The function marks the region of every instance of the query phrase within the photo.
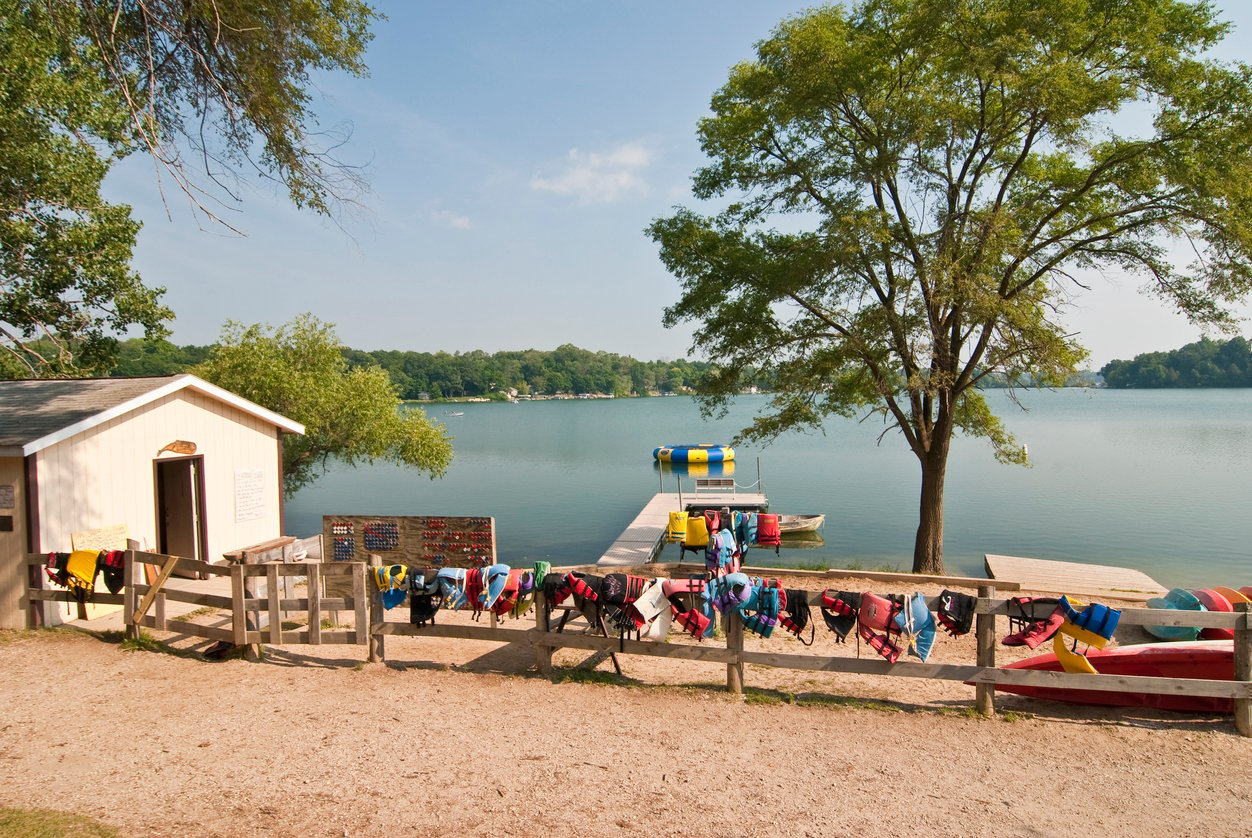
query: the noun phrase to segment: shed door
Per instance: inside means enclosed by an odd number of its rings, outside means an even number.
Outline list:
[[[182,459],[156,461],[158,532],[158,548],[161,553],[199,560],[204,560],[204,506],[201,456]]]

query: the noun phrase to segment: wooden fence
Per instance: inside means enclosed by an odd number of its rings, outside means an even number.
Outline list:
[[[1143,608],[1122,608],[1119,625],[1160,626],[1193,626],[1230,629],[1234,634],[1234,669],[1232,681],[1034,671],[996,666],[996,617],[1009,615],[1008,600],[997,597],[994,586],[979,586],[975,615],[976,661],[972,664],[934,663],[753,651],[743,648],[743,624],[737,619],[723,620],[722,645],[631,640],[610,636],[566,633],[552,627],[552,613],[538,593],[534,627],[500,626],[492,616],[489,625],[431,624],[421,627],[405,622],[388,622],[375,590],[366,584],[366,566],[359,562],[323,563],[314,571],[314,563],[219,566],[183,560],[188,570],[231,575],[232,597],[159,590],[136,581],[135,567],[142,562],[168,569],[170,557],[135,552],[127,554],[125,591],[117,595],[96,595],[95,602],[116,602],[126,605],[126,625],[181,632],[237,644],[368,643],[369,661],[384,661],[386,636],[438,637],[530,645],[539,671],[550,672],[555,649],[586,649],[606,656],[620,654],[672,658],[726,664],[728,691],[743,691],[745,663],[799,670],[935,679],[973,683],[977,711],[993,714],[996,685],[1220,698],[1233,700],[1236,727],[1240,734],[1252,737],[1252,634],[1248,603],[1238,605],[1235,613],[1179,611]],[[231,629],[215,628],[164,617],[162,597],[231,611]],[[352,597],[321,598],[318,578],[329,573],[351,575]],[[322,612],[341,609],[355,613],[354,629],[346,631],[323,631],[320,626]],[[282,598],[277,581],[283,575],[308,576],[309,590],[304,598]],[[308,627],[287,632],[281,625],[282,612],[303,609],[308,615]],[[268,582],[266,596],[248,596],[248,580],[264,578]],[[30,590],[32,602],[65,596],[55,591]],[[268,630],[251,627],[262,612],[268,614]],[[938,610],[938,597],[927,599],[931,611]],[[41,563],[43,556],[29,556],[30,565]],[[145,613],[149,600],[155,607],[151,617]]]
[[[141,551],[125,551],[124,586],[118,594],[96,591],[90,599],[94,605],[122,605],[124,626],[129,637],[144,627],[245,646],[297,644],[366,644],[368,619],[365,564],[359,562],[337,563],[305,562],[250,564],[214,564]],[[27,563],[30,567],[29,625],[43,625],[40,603],[66,599],[66,590],[45,589],[41,567],[47,556],[28,553]],[[184,590],[163,586],[176,565],[180,570],[212,577],[229,577],[231,593],[227,595]],[[169,602],[229,611],[229,627],[208,625],[166,614]],[[344,611],[355,613],[354,627],[346,630],[322,629],[323,614]],[[282,578],[301,577],[308,580],[305,597],[284,597]],[[349,596],[322,596],[323,578],[345,578]],[[284,627],[290,612],[303,612],[308,624],[297,628]],[[153,584],[141,581],[143,564],[159,569]],[[263,581],[264,593],[258,593]]]

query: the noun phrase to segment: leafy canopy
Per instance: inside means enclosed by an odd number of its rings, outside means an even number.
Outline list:
[[[757,367],[776,378],[777,396],[744,436],[766,439],[791,428],[820,425],[825,416],[879,412],[919,458],[923,473],[922,518],[941,508],[943,467],[955,431],[988,438],[1000,460],[1021,461],[1020,450],[974,388],[984,375],[1059,383],[1086,354],[1058,317],[1087,278],[1109,270],[1142,275],[1158,294],[1202,325],[1230,327],[1230,307],[1252,288],[1252,87],[1247,66],[1206,61],[1201,54],[1227,33],[1209,3],[1160,0],[865,0],[848,8],[826,7],[784,21],[714,96],[698,135],[710,161],[693,178],[696,198],[723,203],[714,216],[682,208],[648,227],[664,263],[682,281],[682,297],[665,312],[665,324],[695,323],[694,346],[718,365],[703,388],[705,410],[716,410]],[[930,526],[930,563],[941,539],[941,515]],[[1179,244],[1195,257],[1187,264],[1173,257]]]
[[[276,329],[260,324],[228,323],[208,359],[188,371],[265,407],[306,425],[305,435],[289,437],[283,442],[284,491],[289,495],[322,475],[331,456],[350,465],[383,459],[429,472],[431,478],[443,475],[452,459],[452,446],[443,426],[429,420],[421,410],[403,407],[386,372],[377,366],[348,368],[332,325],[306,314]]]
[[[106,364],[116,345],[111,334],[137,324],[153,337],[162,335],[171,312],[159,303],[164,288],[147,289],[129,266],[138,228],[125,205],[110,205],[101,198],[100,186],[112,160],[130,150],[127,112],[90,44],[61,35],[78,20],[73,6],[0,0],[0,165],[0,377],[65,374]]]

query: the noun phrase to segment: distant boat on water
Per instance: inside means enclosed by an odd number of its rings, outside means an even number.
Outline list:
[[[463,416],[465,413],[458,411],[447,410],[446,415],[451,416]]]

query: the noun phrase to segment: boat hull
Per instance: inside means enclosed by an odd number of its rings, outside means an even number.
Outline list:
[[[1090,651],[1085,656],[1101,675],[1126,676],[1143,676],[1216,680],[1233,680],[1234,670],[1233,642],[1229,641],[1202,641],[1140,644]],[[1016,685],[996,685],[996,690],[1056,701],[1091,705],[1141,707],[1188,712],[1233,713],[1232,699],[1195,696],[1051,688]],[[1008,664],[1007,669],[1061,672],[1063,668],[1054,654],[1046,654]]]
[[[824,524],[825,515],[779,515],[779,529],[782,534],[814,531]]]

